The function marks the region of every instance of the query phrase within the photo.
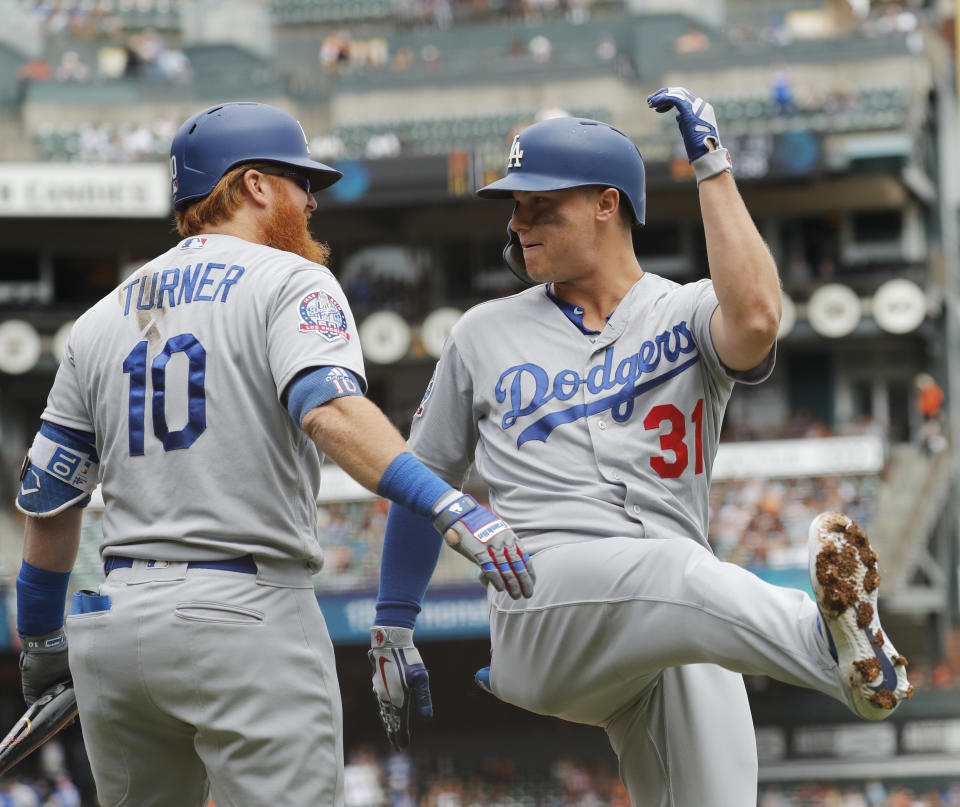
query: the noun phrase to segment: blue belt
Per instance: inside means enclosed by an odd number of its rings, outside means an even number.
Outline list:
[[[210,569],[246,573],[256,574],[258,570],[254,557],[250,554],[237,558],[215,561],[191,561],[187,563],[187,569]],[[104,563],[104,570],[107,575],[114,569],[132,567],[135,559],[123,556],[109,556]],[[164,562],[153,560],[146,560],[148,568]]]

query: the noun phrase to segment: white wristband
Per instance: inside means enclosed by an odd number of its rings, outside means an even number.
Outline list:
[[[35,437],[29,453],[30,462],[65,483],[87,494],[91,493],[97,484],[99,464],[92,459],[89,454],[68,446],[56,442],[38,432]]]
[[[691,164],[694,169],[698,185],[703,181],[725,171],[732,172],[732,163],[727,149],[720,147],[694,160]]]
[[[407,647],[413,645],[413,629],[395,626],[373,626],[371,629],[371,645],[374,648],[387,647]]]

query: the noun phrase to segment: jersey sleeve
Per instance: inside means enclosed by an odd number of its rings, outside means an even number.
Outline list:
[[[428,467],[454,487],[460,487],[473,458],[478,438],[478,434],[473,414],[473,380],[452,335],[448,338],[420,405],[414,415],[409,442],[414,454]]]
[[[771,349],[763,361],[753,368],[743,371],[732,370],[724,365],[717,354],[710,329],[710,322],[714,312],[719,304],[712,281],[707,278],[688,285],[685,290],[693,295],[693,311],[691,329],[695,340],[713,373],[736,382],[751,384],[758,384],[768,378],[774,368],[776,356],[776,343]]]
[[[314,267],[305,267],[292,273],[281,286],[268,309],[266,330],[268,359],[279,397],[298,373],[307,368],[326,366],[340,367],[348,370],[358,377],[365,388],[366,384],[362,355],[355,321],[344,293],[336,279],[327,270]]]
[[[74,345],[74,341],[77,325],[75,325],[68,339],[64,354],[48,397],[46,407],[41,416],[42,420],[85,432],[95,433],[95,428],[84,397],[81,392],[81,386]]]

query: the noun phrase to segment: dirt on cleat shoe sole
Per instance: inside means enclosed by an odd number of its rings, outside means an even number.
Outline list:
[[[856,522],[842,513],[826,512],[814,518],[809,531],[810,577],[831,652],[852,692],[855,712],[865,719],[878,720],[887,717],[902,701],[910,698],[914,692],[906,676],[907,660],[899,654],[882,630],[877,610],[877,598],[880,579],[876,554],[870,545],[866,535]]]

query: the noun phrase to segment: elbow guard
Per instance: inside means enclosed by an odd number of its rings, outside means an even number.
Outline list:
[[[45,422],[37,434],[21,469],[19,490],[16,502],[17,509],[29,516],[40,517],[54,516],[71,506],[85,507],[98,481],[99,458],[92,440],[92,435]]]

